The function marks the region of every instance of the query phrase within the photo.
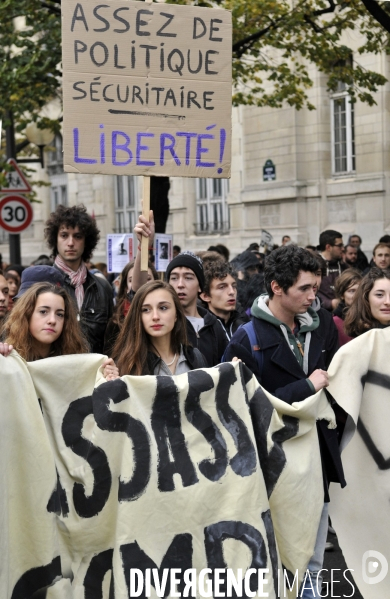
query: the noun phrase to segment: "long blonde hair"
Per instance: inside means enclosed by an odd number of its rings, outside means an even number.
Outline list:
[[[65,289],[48,283],[35,283],[17,301],[2,327],[2,336],[7,344],[12,344],[17,352],[27,361],[33,361],[40,358],[36,351],[34,340],[29,328],[31,317],[33,313],[39,296],[44,293],[52,293],[63,298],[65,307],[64,316],[64,323],[62,332],[58,339],[51,344],[50,355],[55,356],[73,354],[89,353],[88,344],[80,329],[74,304]]]

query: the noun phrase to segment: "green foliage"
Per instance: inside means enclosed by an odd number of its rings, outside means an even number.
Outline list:
[[[353,99],[358,99],[371,105],[375,103],[374,94],[386,81],[386,77],[362,67],[358,60],[361,54],[389,51],[389,33],[371,15],[366,7],[370,1],[347,0],[197,0],[198,6],[218,6],[231,10],[233,18],[233,57],[232,61],[234,86],[233,103],[278,107],[286,103],[298,109],[303,107],[314,108],[308,99],[308,91],[313,84],[309,69],[313,64],[328,77],[328,90],[335,90],[340,80],[344,82]],[[59,95],[61,90],[61,33],[60,0],[3,0],[0,4],[0,115],[11,109],[14,114],[17,131],[21,132],[29,121],[36,119],[41,127],[50,126],[57,131],[60,124],[41,117],[40,111],[49,100]],[[362,39],[362,45],[354,52],[353,63],[349,61],[352,51],[345,41],[351,38]],[[193,0],[168,0],[172,3],[191,4]],[[390,11],[387,7],[390,3],[376,2],[383,11]]]
[[[322,72],[328,76],[328,90],[335,91],[339,81],[344,82],[353,100],[359,99],[371,105],[375,103],[373,94],[387,81],[384,76],[364,68],[359,63],[360,54],[389,51],[389,33],[372,16],[361,0],[221,0],[210,2],[201,0],[196,3],[201,6],[218,6],[231,10],[233,19],[233,76],[234,86],[233,103],[263,106],[280,107],[286,103],[298,109],[305,107],[313,109],[313,105],[309,102],[307,92],[313,83],[310,74],[310,66],[314,64]],[[346,39],[358,38],[361,33],[362,45],[353,54],[353,63],[349,64],[353,48],[346,45]],[[390,11],[390,2],[375,1],[377,7],[378,3],[383,11]],[[168,0],[173,3],[193,3],[183,0]]]
[[[61,24],[60,13],[47,7],[60,7],[57,3],[50,0],[44,3],[40,0],[2,0],[0,4],[0,114],[4,114],[8,109],[13,111],[17,131],[22,131],[31,120],[37,120],[42,127],[50,125],[54,130],[59,128],[59,123],[42,120],[39,115],[41,109],[51,99],[60,93],[61,79],[60,63],[61,59]]]

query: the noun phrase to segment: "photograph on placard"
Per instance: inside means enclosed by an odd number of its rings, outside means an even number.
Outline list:
[[[155,265],[157,272],[165,272],[169,263],[173,259],[172,252],[172,235],[166,234],[156,234],[154,244]]]
[[[120,273],[129,261],[130,263],[134,258],[134,241],[133,234],[107,234],[107,271],[110,273]]]

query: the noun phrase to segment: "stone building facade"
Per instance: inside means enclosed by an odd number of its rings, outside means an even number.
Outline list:
[[[320,231],[330,227],[341,231],[345,239],[352,233],[358,233],[363,239],[363,248],[368,254],[383,233],[390,233],[390,82],[375,94],[376,105],[371,107],[360,102],[352,105],[342,84],[334,95],[326,89],[326,77],[313,68],[311,74],[314,83],[308,97],[317,109],[296,111],[291,106],[277,109],[240,106],[233,109],[232,170],[231,180],[171,179],[170,210],[167,232],[173,234],[173,242],[186,249],[201,250],[217,243],[226,243],[233,256],[254,241],[259,241],[262,229],[269,231],[277,244],[286,233],[300,245],[317,244]],[[34,223],[22,236],[22,256],[24,265],[47,251],[43,239],[44,221],[58,203],[84,203],[95,216],[103,236],[94,257],[96,261],[105,260],[105,235],[110,232],[130,231],[139,213],[142,193],[142,178],[138,177],[68,174],[63,173],[61,159],[61,142],[58,138],[55,149],[46,153],[46,169],[37,169],[36,178],[50,181],[52,186],[39,189],[40,203],[34,203]],[[359,57],[359,62],[366,68],[382,73],[390,80],[390,58],[383,55]],[[263,168],[268,159],[275,165],[275,180],[264,180]],[[0,230],[0,253],[8,260],[8,247],[5,234]]]

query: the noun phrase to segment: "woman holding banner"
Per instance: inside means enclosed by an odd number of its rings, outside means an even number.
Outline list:
[[[119,336],[113,350],[113,358],[117,362],[120,375],[164,375],[181,374],[194,369],[206,367],[206,363],[202,354],[195,348],[190,347],[187,342],[186,323],[184,312],[177,295],[170,285],[162,281],[152,281],[142,286],[135,295]]]
[[[54,356],[89,353],[88,344],[81,331],[73,301],[64,288],[50,283],[43,282],[32,285],[17,301],[2,328],[1,337],[6,343],[0,343],[0,354],[7,357],[14,348],[26,361],[33,361]],[[112,359],[106,359],[102,364],[104,376],[108,381],[116,377],[118,371]]]

